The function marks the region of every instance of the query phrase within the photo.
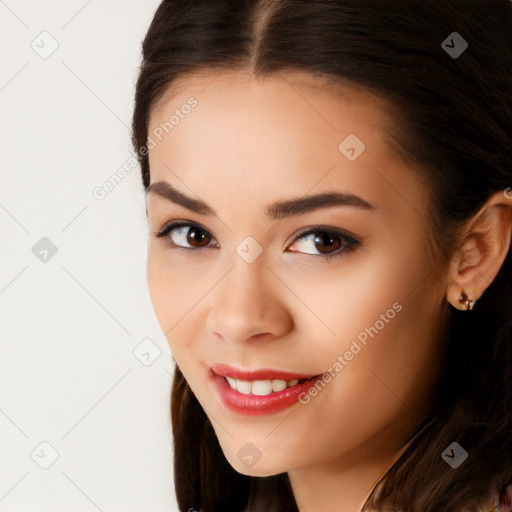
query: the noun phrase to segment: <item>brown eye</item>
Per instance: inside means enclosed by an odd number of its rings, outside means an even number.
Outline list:
[[[322,260],[326,262],[352,251],[361,243],[352,236],[336,229],[316,226],[303,233],[297,237],[292,245],[309,242],[313,249],[317,254],[306,251],[301,251],[293,249],[290,251],[305,254],[314,259]],[[170,249],[184,250],[190,253],[197,252],[210,246],[218,246],[211,242],[215,240],[211,235],[208,230],[197,224],[184,221],[173,221],[161,230],[154,234],[158,237],[163,237]]]
[[[329,254],[329,253],[338,249],[342,246],[338,235],[338,239],[331,234],[324,233],[319,236],[315,236],[314,240],[314,244],[316,248],[319,252],[323,254],[325,253]]]
[[[188,250],[201,249],[207,247],[213,239],[207,230],[195,224],[181,221],[170,223],[160,231],[154,234],[158,237],[165,237],[167,244],[173,248]]]
[[[207,246],[211,238],[205,231],[200,228],[193,226],[188,229],[186,239],[187,243],[194,247],[200,247]]]
[[[314,258],[319,257],[327,260],[347,251],[353,250],[360,242],[353,237],[340,231],[318,227],[314,227],[303,233],[295,240],[292,247],[298,245],[304,245],[307,250],[303,250],[293,249],[292,252],[298,252],[310,255]],[[311,249],[318,254],[310,253]]]

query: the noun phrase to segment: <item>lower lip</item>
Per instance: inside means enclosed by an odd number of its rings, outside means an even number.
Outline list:
[[[273,414],[285,409],[298,402],[301,396],[308,393],[308,391],[317,381],[321,379],[322,375],[319,376],[281,391],[272,393],[271,395],[263,396],[251,394],[243,394],[231,388],[225,377],[211,373],[209,377],[219,393],[222,403],[230,410],[236,413],[253,416],[260,415]]]

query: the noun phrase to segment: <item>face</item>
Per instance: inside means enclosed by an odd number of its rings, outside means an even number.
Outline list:
[[[259,81],[241,73],[202,74],[182,81],[179,88],[170,89],[152,113],[149,125],[151,190],[146,197],[149,228],[147,271],[149,291],[156,315],[175,360],[212,423],[226,458],[239,473],[261,476],[321,465],[339,466],[357,461],[387,459],[425,416],[435,396],[445,341],[446,287],[426,245],[427,193],[417,174],[388,145],[383,126],[391,121],[382,104],[363,90],[347,88],[335,90],[302,73],[291,73]],[[287,382],[287,389],[265,397],[273,380],[265,372],[251,388],[240,382],[233,384],[251,395],[232,390],[225,378],[212,376],[212,366],[221,364],[240,370],[269,369],[320,378],[304,383]],[[191,199],[187,202],[167,197],[165,183]],[[246,401],[243,410],[226,404],[227,394],[237,403]],[[293,209],[274,205],[298,200]],[[308,203],[308,197],[330,194]],[[276,396],[288,396],[285,406]]]

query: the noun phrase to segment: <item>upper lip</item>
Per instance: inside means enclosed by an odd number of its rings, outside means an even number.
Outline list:
[[[302,374],[279,370],[262,368],[263,369],[245,369],[247,370],[240,369],[224,364],[215,364],[210,367],[213,373],[219,376],[235,378],[241,380],[265,380],[278,379],[285,380],[304,379],[316,376],[312,374]]]

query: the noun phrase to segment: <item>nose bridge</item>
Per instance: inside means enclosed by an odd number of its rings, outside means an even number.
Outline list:
[[[272,292],[267,289],[268,278],[263,275],[269,271],[266,267],[263,255],[259,257],[254,261],[249,263],[236,253],[231,260],[230,270],[225,277],[225,281],[219,289],[220,296],[217,304],[222,305],[225,313],[246,315],[250,310],[252,318],[258,318],[262,316],[264,296]]]
[[[230,266],[225,276],[217,286],[212,296],[211,308],[208,314],[207,325],[209,330],[229,339],[244,340],[256,334],[268,333],[279,334],[290,327],[290,319],[285,307],[277,298],[279,283],[267,267],[264,255],[261,254],[251,262],[235,252],[229,262]]]

